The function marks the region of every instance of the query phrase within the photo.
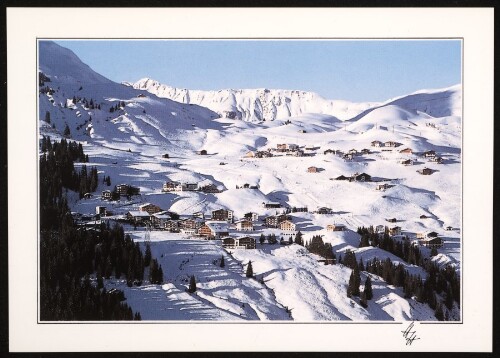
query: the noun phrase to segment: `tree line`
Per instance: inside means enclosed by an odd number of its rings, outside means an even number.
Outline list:
[[[43,153],[40,157],[40,316],[42,320],[124,320],[141,319],[139,312],[134,314],[129,306],[123,302],[125,298],[123,292],[115,289],[107,291],[104,286],[103,279],[125,277],[128,286],[141,285],[143,281],[145,268],[152,263],[149,280],[153,283],[163,283],[163,270],[152,257],[148,244],[144,256],[138,244],[133,242],[120,225],[102,224],[98,227],[90,228],[75,225],[68,206],[66,196],[66,190],[82,191],[95,189],[97,185],[97,172],[93,167],[88,174],[84,165],[78,174],[73,163],[86,157],[81,146],[63,139],[59,142],[52,143],[49,138],[43,137],[41,145]],[[90,280],[94,274],[97,282]]]
[[[318,255],[322,257],[326,260],[325,264],[331,263],[334,264],[336,263],[336,258],[333,252],[332,245],[329,243],[324,243],[322,237],[319,235],[314,235],[309,242],[306,242],[305,247],[310,252]]]
[[[361,237],[359,247],[364,247],[369,246],[378,247],[399,257],[409,264],[416,265],[423,267],[425,266],[425,261],[420,249],[416,246],[411,244],[408,240],[404,240],[404,242],[392,239],[388,233],[388,229],[386,226],[382,236],[374,231],[372,226],[368,227],[358,227],[357,232]]]
[[[382,260],[375,258],[364,264],[362,260],[357,261],[354,252],[347,250],[343,259],[340,257],[339,262],[352,269],[347,290],[347,297],[360,296],[359,286],[361,281],[360,275],[360,271],[364,271],[379,276],[388,284],[403,288],[405,298],[415,297],[416,300],[421,303],[427,303],[431,309],[435,310],[435,315],[438,320],[449,320],[449,312],[453,307],[455,301],[458,306],[460,303],[460,280],[454,269],[450,265],[440,269],[435,263],[429,261],[425,264],[426,268],[427,276],[424,281],[420,275],[413,275],[407,272],[404,266],[400,264],[395,264],[388,258]],[[360,304],[366,307],[366,300],[369,300],[372,295],[370,282],[368,292],[365,296],[361,295]],[[367,291],[367,282],[365,282],[365,291]],[[448,310],[443,310],[445,306]]]

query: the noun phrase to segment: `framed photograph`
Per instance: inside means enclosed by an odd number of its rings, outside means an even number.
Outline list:
[[[223,9],[179,8],[161,9],[7,8],[9,212],[9,322],[10,351],[488,351],[492,350],[493,9]],[[75,16],[92,19],[91,24],[73,21]],[[425,17],[426,27],[409,20]],[[28,330],[37,340],[23,340]]]

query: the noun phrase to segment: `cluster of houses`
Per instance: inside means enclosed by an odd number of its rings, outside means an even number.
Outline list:
[[[245,154],[244,158],[261,158],[272,157],[274,156],[272,152],[281,153],[287,156],[295,156],[299,157],[304,156],[311,155],[304,152],[304,150],[300,149],[297,144],[284,143],[282,144],[277,144],[276,148],[270,148],[265,151],[250,151]]]
[[[197,183],[186,183],[174,181],[168,181],[163,184],[162,191],[165,192],[172,192],[195,191],[201,191],[205,193],[217,193],[221,192],[218,187],[213,184],[208,184],[201,186]]]
[[[443,245],[443,240],[439,235],[439,234],[433,231],[432,232],[424,233],[417,233],[417,235],[418,243],[422,246],[433,248],[441,248]]]
[[[343,151],[334,149],[326,149],[324,152],[325,155],[329,154],[333,154],[338,156],[345,160],[346,161],[353,161],[356,156],[360,156],[366,154],[370,154],[371,152],[369,149],[365,148],[361,150],[352,149],[348,150],[345,154]]]
[[[335,180],[345,180],[351,182],[370,182],[372,181],[372,177],[369,174],[365,173],[359,173],[357,172],[347,177],[348,176],[341,175],[335,178]]]
[[[391,141],[382,142],[378,140],[376,140],[371,142],[371,146],[374,147],[398,147],[402,145],[402,144],[397,142]]]
[[[442,164],[443,162],[443,158],[437,155],[435,151],[431,150],[430,150],[422,153],[422,157],[429,159],[430,162],[433,162],[438,164]]]
[[[116,186],[116,191],[118,195],[123,196],[127,196],[131,194],[131,193],[135,194],[139,194],[140,189],[132,186],[128,184],[119,184],[117,185]],[[113,199],[113,192],[109,190],[103,190],[101,194],[101,199],[104,200],[108,200],[108,201]]]
[[[236,185],[236,189],[259,189],[259,186],[257,185],[252,185],[248,183],[246,183],[242,185]]]
[[[443,247],[443,240],[437,232],[432,231],[424,233],[422,232],[416,234],[416,238],[419,245],[426,247],[433,248],[439,248]],[[387,228],[383,225],[377,225],[374,229],[375,233],[382,235],[388,230],[388,234],[392,237],[397,239],[399,238],[408,239],[408,236],[402,236],[402,228],[398,226],[395,226]],[[390,222],[393,222],[397,219],[386,219]],[[452,229],[449,225],[445,230],[450,230]]]

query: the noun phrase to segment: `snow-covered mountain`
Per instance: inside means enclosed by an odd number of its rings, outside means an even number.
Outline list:
[[[316,93],[296,90],[256,89],[224,89],[216,91],[206,91],[175,88],[148,78],[143,78],[134,83],[123,82],[123,84],[138,89],[147,91],[163,98],[168,98],[178,102],[197,104],[211,109],[223,117],[240,119],[248,121],[271,121],[277,119],[285,119],[309,113],[327,114],[342,120],[356,119],[361,117],[372,109],[387,105],[397,105],[408,110],[424,112],[434,117],[440,117],[461,114],[461,86],[458,85],[440,90],[421,91],[381,103],[372,102],[356,103],[343,100],[327,100]]]
[[[376,103],[356,103],[340,100],[328,100],[315,93],[296,90],[250,89],[226,89],[215,91],[209,91],[182,89],[169,86],[148,78],[144,78],[134,83],[123,82],[123,84],[131,86],[136,89],[145,90],[163,98],[168,98],[183,103],[191,103],[200,105],[211,109],[223,117],[248,121],[271,121],[277,119],[284,119],[310,113],[327,114],[342,120],[349,119],[363,111],[378,104]]]
[[[358,247],[360,238],[356,231],[359,226],[397,225],[415,242],[416,233],[435,231],[444,238],[445,245],[432,259],[428,248],[421,248],[424,256],[442,265],[450,264],[460,270],[461,180],[461,86],[421,91],[379,103],[355,103],[327,100],[311,92],[280,90],[237,90],[203,91],[180,90],[146,79],[133,84],[118,84],[103,77],[81,62],[73,52],[49,41],[39,41],[40,94],[39,99],[39,134],[61,139],[66,125],[71,133],[66,136],[80,142],[89,156],[88,166],[96,166],[100,176],[109,176],[113,185],[123,183],[139,187],[141,195],[128,200],[112,202],[102,200],[99,194],[84,200],[68,193],[72,211],[94,214],[96,206],[106,206],[117,218],[141,204],[149,202],[186,217],[200,211],[207,215],[219,208],[232,209],[237,220],[250,211],[260,216],[255,231],[242,233],[231,228],[230,235],[249,235],[258,239],[261,233],[287,237],[291,233],[263,226],[262,219],[283,209],[267,209],[261,203],[271,201],[290,207],[307,207],[309,212],[292,212],[292,220],[307,240],[320,234],[338,256],[350,249],[365,262],[374,258],[388,258],[411,274],[425,276],[420,266],[413,265],[378,247]],[[299,321],[330,320],[434,320],[434,311],[427,305],[405,297],[403,290],[388,283],[377,275],[362,273],[363,279],[369,274],[373,283],[374,298],[364,309],[358,299],[345,296],[351,270],[343,265],[325,265],[300,245],[260,245],[254,250],[224,250],[218,240],[208,241],[164,231],[151,232],[125,224],[125,231],[142,244],[150,234],[153,252],[164,268],[166,284],[128,288],[123,280],[107,280],[106,286],[123,289],[128,303],[146,319],[207,320],[295,320]],[[165,181],[215,185],[222,190],[219,194],[193,191],[162,192]],[[306,156],[294,156],[276,152],[269,158],[254,158],[249,152],[268,152],[282,143],[296,143]],[[373,182],[334,180],[338,176],[364,172],[372,176]],[[264,279],[266,286],[245,277],[244,267],[251,259],[256,274]],[[185,293],[186,279],[195,274],[199,283],[197,297]],[[325,152],[329,149],[343,152],[369,150],[363,154],[357,153],[351,159]],[[431,162],[420,154],[429,150],[436,151],[443,163]],[[398,147],[373,147],[372,141],[400,143]],[[328,224],[344,224],[347,231],[328,231]],[[224,254],[227,266],[222,268],[212,264]],[[332,208],[331,214],[316,213],[318,207]],[[432,175],[418,174],[425,167],[432,169]],[[97,193],[111,188],[100,182]],[[450,317],[459,318],[459,311],[456,306]],[[256,185],[256,189],[240,189],[245,184]],[[389,185],[383,190],[376,189],[382,182]],[[387,218],[396,218],[397,224],[388,223]],[[401,164],[407,158],[413,161],[411,165]],[[318,167],[317,172],[308,172],[309,167]],[[401,153],[402,148],[411,148],[411,152]],[[196,154],[204,148],[208,155]]]

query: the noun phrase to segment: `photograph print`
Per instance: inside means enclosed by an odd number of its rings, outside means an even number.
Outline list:
[[[261,322],[300,322],[461,321],[462,135],[462,41],[458,39],[411,40],[355,39],[289,40],[202,40],[198,39],[128,40],[38,39],[38,52],[38,248],[39,322],[72,321]]]

